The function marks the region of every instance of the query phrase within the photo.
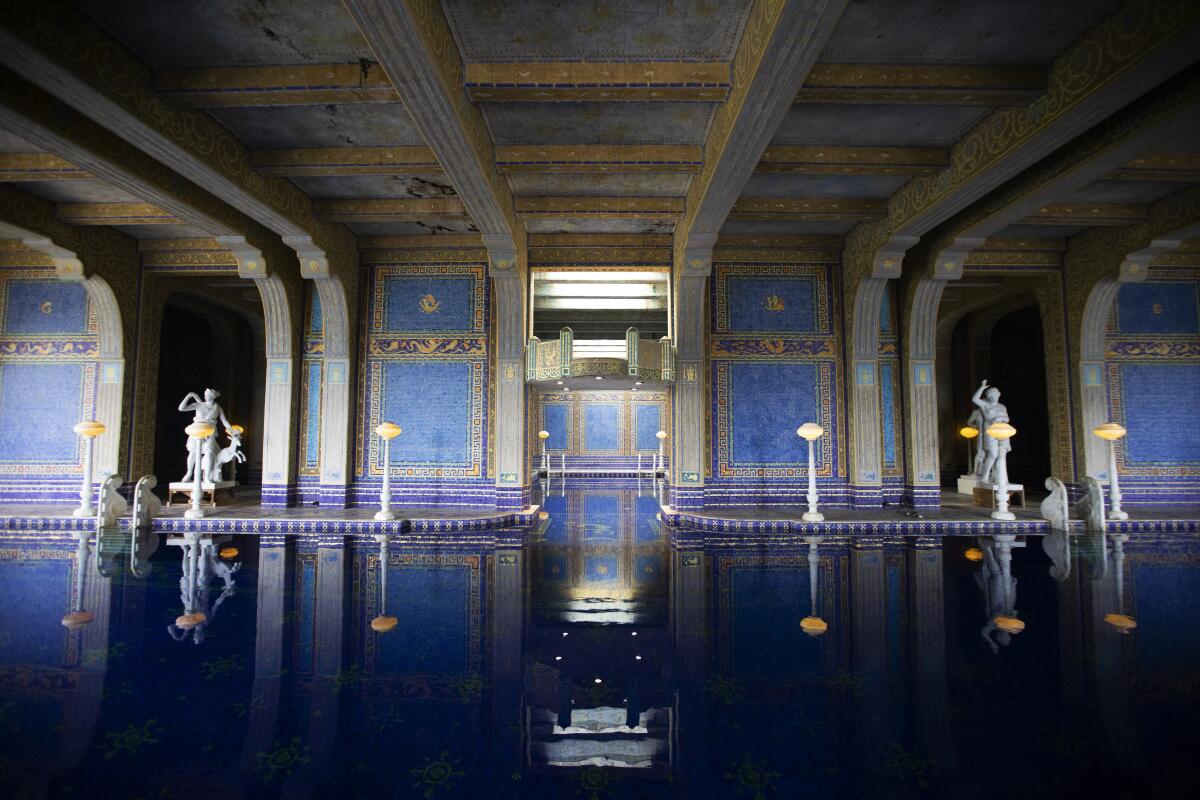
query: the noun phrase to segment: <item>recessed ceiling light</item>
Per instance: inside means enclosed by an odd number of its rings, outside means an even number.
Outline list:
[[[632,388],[632,391],[636,392],[637,390],[638,392],[638,388],[636,386]]]
[[[559,385],[563,385],[564,382],[561,380],[560,380],[556,382],[558,386]]]
[[[603,380],[603,376],[595,376],[595,379],[598,380]]]
[[[594,684],[600,684],[602,683],[602,679],[598,677],[594,678]]]
[[[635,385],[640,386],[644,383],[643,382],[639,380],[640,381],[635,381]]]
[[[561,655],[559,656],[555,656],[555,661],[561,661],[563,657]]]

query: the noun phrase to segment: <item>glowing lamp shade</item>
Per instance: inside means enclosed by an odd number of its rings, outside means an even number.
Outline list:
[[[231,546],[220,548],[219,555],[220,559],[229,560],[235,558],[239,555],[239,549]]]
[[[543,430],[538,432],[538,438],[544,441],[544,440],[548,439],[550,435],[548,431]]]
[[[823,435],[824,431],[820,425],[812,422],[806,422],[796,430],[797,435],[804,439],[811,441],[818,439]]]
[[[402,428],[394,423],[388,422],[384,422],[376,427],[375,431],[377,435],[386,440],[390,440],[396,437],[402,433]]]
[[[370,625],[373,631],[380,633],[386,633],[396,628],[398,624],[398,618],[390,615],[380,615],[371,620]]]
[[[665,440],[667,438],[667,434],[665,431],[659,430],[655,435],[657,439],[661,440]]]
[[[235,435],[240,436],[245,430],[243,426],[238,425],[234,424],[229,427],[229,432]]]
[[[976,438],[979,434],[979,429],[971,426],[964,426],[958,430],[959,435],[968,440]]]
[[[1025,628],[1025,623],[1018,618],[1007,615],[997,615],[993,620],[994,624],[1001,630],[1013,634],[1021,633]]]
[[[189,436],[200,439],[204,439],[209,437],[214,433],[215,428],[211,423],[205,422],[193,422],[186,427],[185,431]]]
[[[549,513],[545,511],[538,512],[538,520],[549,520]]]
[[[974,548],[969,548],[964,552],[964,556],[968,561],[975,562],[981,562],[984,556],[983,552],[980,548],[972,547]]]
[[[105,432],[106,428],[102,423],[92,420],[85,420],[76,424],[73,429],[76,434],[86,437],[95,437]]]
[[[68,613],[61,620],[62,625],[70,630],[77,630],[84,627],[93,621],[93,613],[83,610]]]
[[[828,629],[828,625],[822,618],[815,616],[807,616],[800,621],[800,627],[805,634],[815,637],[824,634]]]
[[[1137,627],[1137,622],[1131,617],[1125,614],[1109,613],[1104,616],[1104,621],[1122,634],[1127,634]]]
[[[1094,428],[1093,433],[1098,437],[1104,440],[1111,441],[1117,440],[1125,436],[1127,432],[1126,428],[1116,423],[1108,422]]]
[[[201,612],[195,612],[182,615],[176,618],[175,625],[182,630],[189,630],[197,627],[207,621],[206,615]]]
[[[1001,440],[1005,440],[1013,437],[1017,432],[1013,426],[1005,422],[997,422],[987,428],[986,433],[994,439]]]

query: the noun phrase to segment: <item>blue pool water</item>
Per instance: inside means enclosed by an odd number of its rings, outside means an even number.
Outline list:
[[[143,536],[131,560],[127,535],[108,535],[81,550],[69,534],[0,541],[0,793],[1,797],[674,798],[913,797],[1179,797],[1193,793],[1200,715],[1200,538],[1183,536],[1118,538],[1095,533],[1063,539],[756,539],[663,530],[653,498],[617,489],[567,492],[546,498],[546,517],[535,532],[482,532],[438,540],[226,536],[196,540]],[[91,621],[72,630],[61,623],[71,611],[87,611]],[[1137,620],[1125,635],[1104,617],[1115,613]]]

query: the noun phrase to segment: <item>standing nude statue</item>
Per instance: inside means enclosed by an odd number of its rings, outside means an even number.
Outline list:
[[[188,456],[186,473],[181,482],[190,482],[194,480],[194,469],[201,469],[201,480],[212,480],[218,452],[218,440],[215,434],[203,440],[189,436],[187,443]],[[230,425],[223,410],[216,400],[221,394],[217,391],[209,388],[205,390],[203,400],[193,392],[189,392],[183,399],[177,409],[181,412],[194,411],[194,422],[203,422],[210,423],[218,430],[217,423],[218,419],[225,429],[229,429]]]
[[[1000,392],[995,386],[989,387],[985,378],[972,397],[972,402],[976,405],[982,418],[979,428],[981,433],[980,442],[980,452],[982,456],[982,464],[977,458],[977,480],[986,483],[996,483],[995,468],[1000,454],[1012,450],[1008,440],[997,440],[987,434],[987,428],[998,422],[1010,422],[1006,407],[999,402]]]

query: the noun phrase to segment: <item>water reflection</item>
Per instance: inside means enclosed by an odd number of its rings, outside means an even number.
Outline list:
[[[0,549],[0,784],[5,797],[65,797],[86,789],[97,796],[579,797],[962,796],[976,797],[1110,795],[1183,784],[1197,740],[1200,639],[1189,624],[1200,599],[1200,539],[1091,534],[1031,541],[1018,537],[887,538],[814,536],[783,543],[662,530],[651,494],[612,489],[552,495],[541,528],[522,538],[467,533],[432,545],[404,537],[170,537],[159,550],[135,537],[7,540]],[[183,752],[194,754],[183,781],[177,765]]]

